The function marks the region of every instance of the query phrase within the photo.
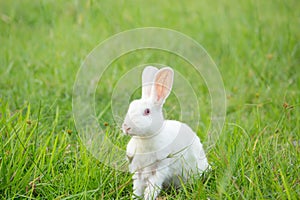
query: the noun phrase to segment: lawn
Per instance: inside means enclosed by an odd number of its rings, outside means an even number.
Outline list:
[[[0,199],[130,199],[132,192],[131,175],[127,172],[116,170],[95,158],[86,148],[80,137],[73,118],[72,105],[73,88],[78,70],[88,54],[101,42],[115,34],[131,29],[143,27],[159,27],[172,29],[187,35],[203,46],[217,65],[221,75],[226,93],[226,119],[218,141],[212,149],[206,144],[207,132],[211,124],[210,116],[212,107],[209,90],[201,76],[189,76],[194,73],[188,63],[169,53],[151,49],[134,52],[124,55],[113,62],[102,78],[95,95],[95,108],[100,126],[104,128],[107,135],[123,150],[129,138],[121,135],[111,114],[111,95],[118,80],[127,69],[147,63],[160,63],[167,64],[183,74],[197,92],[197,99],[201,116],[197,131],[207,150],[208,159],[213,169],[200,178],[183,185],[179,190],[171,188],[162,192],[160,199],[297,199],[300,194],[300,27],[300,2],[296,0],[282,1],[278,0],[270,1],[247,0],[243,1],[130,1],[45,1],[1,1],[0,3],[0,195]],[[166,103],[166,116],[179,120],[176,98],[172,95]],[[139,96],[138,90],[131,98]]]

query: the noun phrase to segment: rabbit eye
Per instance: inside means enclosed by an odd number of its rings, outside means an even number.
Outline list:
[[[144,110],[144,114],[145,116],[150,114],[150,110],[151,109],[147,108]]]

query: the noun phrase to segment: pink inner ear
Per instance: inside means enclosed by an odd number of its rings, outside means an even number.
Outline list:
[[[157,75],[156,80],[155,88],[156,88],[157,101],[159,101],[165,98],[167,95],[169,91],[169,86],[171,85],[171,81],[173,81],[168,77],[170,76],[169,73],[161,73]]]
[[[157,101],[159,101],[161,99],[162,95],[161,88],[163,87],[159,84],[155,84],[156,86],[157,97]]]

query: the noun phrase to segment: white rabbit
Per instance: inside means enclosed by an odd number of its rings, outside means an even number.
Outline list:
[[[171,183],[180,186],[180,180],[185,181],[192,175],[200,174],[209,167],[207,159],[200,140],[190,127],[185,124],[178,121],[170,120],[165,120],[163,116],[162,107],[172,88],[174,72],[170,67],[165,67],[159,70],[153,66],[149,66],[144,69],[142,76],[142,98],[138,100],[134,100],[130,105],[123,124],[122,125],[123,132],[132,137],[127,146],[127,157],[129,161],[129,169],[133,176],[133,198],[139,198],[144,197],[145,200],[156,199],[163,185],[167,185]]]

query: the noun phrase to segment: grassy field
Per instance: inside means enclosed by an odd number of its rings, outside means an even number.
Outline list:
[[[208,150],[208,157],[213,170],[202,178],[187,184],[178,190],[170,189],[161,193],[160,199],[297,199],[300,195],[300,27],[300,4],[298,0],[282,1],[278,0],[270,1],[247,0],[243,1],[116,1],[8,1],[0,0],[0,195],[0,199],[130,199],[132,192],[131,174],[118,171],[106,166],[91,155],[80,141],[74,123],[72,112],[72,91],[78,69],[86,56],[97,44],[114,34],[133,28],[153,26],[173,29],[181,32],[195,39],[207,50],[218,66],[224,82],[227,96],[227,110],[226,123],[216,147]],[[161,52],[144,51],[137,55],[130,55],[117,61],[114,66],[135,65],[164,59]],[[205,142],[205,132],[210,124],[209,92],[203,83],[198,87],[203,95],[199,99],[202,117],[199,135]],[[113,72],[104,80],[108,87],[98,91],[102,98],[97,99],[97,113],[110,103],[110,93],[117,78]],[[99,123],[109,122],[108,134],[118,135],[114,130],[115,125],[108,113],[99,119]],[[182,61],[172,59],[170,66],[178,66]],[[199,80],[190,80],[197,84]]]

